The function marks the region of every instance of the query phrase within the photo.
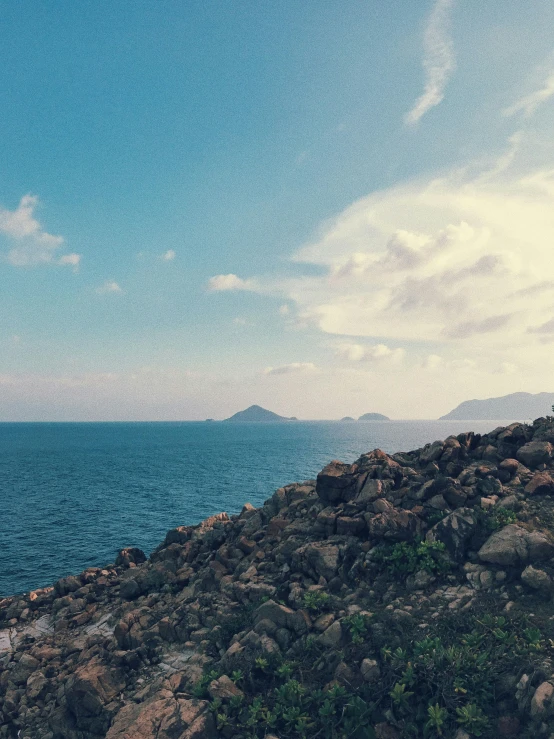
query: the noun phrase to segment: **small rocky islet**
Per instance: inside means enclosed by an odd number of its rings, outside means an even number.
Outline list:
[[[239,515],[218,514],[197,525],[174,528],[148,559],[139,548],[121,549],[114,565],[63,578],[50,587],[0,600],[0,737],[26,739],[245,739],[332,738],[400,739],[411,737],[551,737],[554,731],[554,417],[502,427],[482,436],[469,432],[405,453],[368,452],[352,464],[331,461],[316,478],[282,487],[259,509],[246,504]]]

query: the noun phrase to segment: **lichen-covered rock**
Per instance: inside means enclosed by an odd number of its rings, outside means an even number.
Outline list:
[[[313,571],[319,576],[329,580],[335,576],[337,572],[339,563],[339,549],[337,545],[323,542],[314,542],[298,548],[293,555],[293,560],[302,569],[309,573]]]
[[[533,562],[548,558],[554,554],[554,545],[550,537],[543,532],[537,531],[530,532],[518,525],[511,524],[492,534],[478,552],[479,558],[483,561],[497,564],[514,566],[520,563]]]
[[[459,508],[437,523],[428,533],[426,537],[428,541],[440,541],[444,543],[449,554],[455,561],[461,561],[464,557],[467,545],[471,538],[476,532],[478,524],[475,513],[471,509],[465,508]]]
[[[536,568],[529,564],[523,571],[521,575],[521,580],[532,589],[547,593],[551,592],[553,584],[551,577],[544,570]]]

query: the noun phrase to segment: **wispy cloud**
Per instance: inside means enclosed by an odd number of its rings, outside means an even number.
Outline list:
[[[346,360],[354,362],[375,362],[390,361],[394,363],[400,363],[404,358],[405,354],[405,350],[401,348],[392,349],[385,344],[365,345],[357,343],[342,342],[335,346],[335,355]]]
[[[121,294],[124,292],[120,285],[116,281],[110,280],[106,280],[102,285],[96,288],[95,292],[100,295],[109,294]]]
[[[209,279],[207,289],[211,292],[236,291],[250,291],[256,289],[256,283],[252,280],[245,280],[234,274],[217,275]]]
[[[176,252],[172,249],[170,249],[163,253],[161,257],[163,261],[173,261],[176,256]]]
[[[81,257],[79,254],[71,253],[66,255],[62,255],[58,260],[58,264],[62,266],[72,266],[74,272],[77,272],[79,268]]]
[[[318,370],[317,366],[314,363],[308,362],[306,363],[292,363],[275,367],[267,367],[262,374],[267,375],[284,375],[301,373],[303,374],[317,372]]]
[[[59,235],[53,235],[44,230],[42,226],[33,213],[39,204],[38,198],[30,193],[22,197],[17,208],[13,211],[6,209],[0,208],[0,232],[16,243],[7,255],[7,261],[14,266],[20,267],[51,263],[56,263],[60,265],[70,265],[77,268],[80,257],[76,254],[69,254],[56,259],[56,252],[64,242],[64,238]]]
[[[451,11],[455,0],[436,0],[435,4],[429,17],[424,36],[424,49],[423,66],[425,73],[425,84],[423,93],[416,101],[413,107],[406,115],[404,120],[407,125],[416,125],[427,111],[439,104],[444,99],[444,91],[450,77],[456,66],[455,58],[452,41],[449,32]]]
[[[554,96],[554,71],[551,70],[542,84],[539,88],[521,98],[512,105],[504,110],[503,114],[508,117],[521,113],[527,118],[531,117],[534,114],[538,107]]]

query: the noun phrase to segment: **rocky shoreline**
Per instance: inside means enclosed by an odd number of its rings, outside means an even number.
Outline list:
[[[468,432],[411,452],[388,455],[376,449],[351,464],[332,462],[315,479],[282,487],[259,509],[246,504],[239,516],[215,515],[198,525],[174,528],[147,560],[139,548],[121,550],[113,567],[89,569],[47,588],[0,600],[0,737],[12,739],[157,739],[333,737],[388,739],[407,737],[554,737],[554,418],[538,418],[532,425],[514,424],[482,436]]]

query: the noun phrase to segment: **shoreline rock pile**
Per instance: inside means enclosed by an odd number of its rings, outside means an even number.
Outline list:
[[[278,489],[260,509],[246,504],[239,515],[216,514],[197,525],[172,529],[148,559],[136,547],[121,550],[115,564],[61,579],[54,586],[0,600],[0,737],[26,739],[207,739],[242,737],[362,737],[381,739],[408,737],[554,737],[554,418],[538,418],[532,425],[514,424],[482,436],[468,432],[411,452],[388,455],[376,449],[351,464],[332,462],[314,479]]]

